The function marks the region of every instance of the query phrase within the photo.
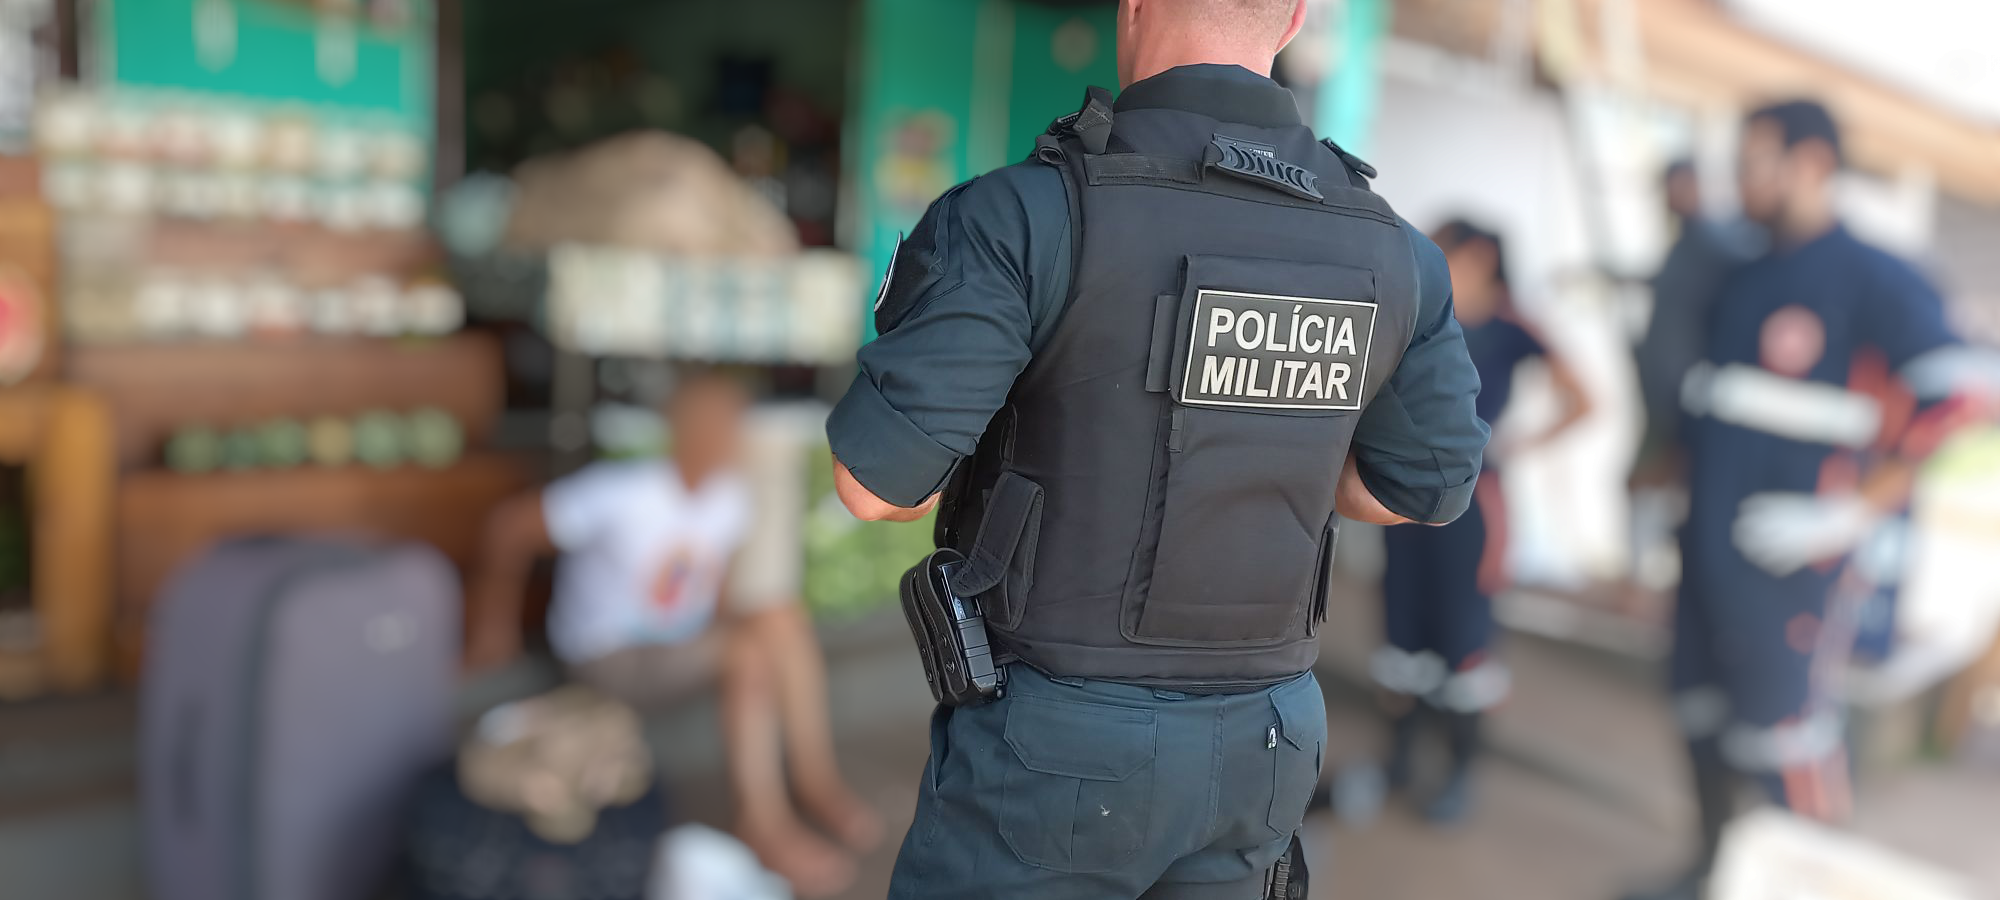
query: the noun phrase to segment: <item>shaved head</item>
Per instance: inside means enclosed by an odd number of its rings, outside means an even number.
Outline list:
[[[1268,76],[1274,57],[1303,25],[1307,0],[1120,0],[1118,16],[1120,82],[1125,85],[1177,66],[1201,63],[1234,64]]]

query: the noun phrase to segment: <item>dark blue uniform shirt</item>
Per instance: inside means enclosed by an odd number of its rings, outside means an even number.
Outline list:
[[[1533,332],[1506,314],[1464,330],[1468,352],[1481,381],[1476,407],[1479,418],[1490,425],[1498,420],[1510,400],[1514,371],[1519,364],[1529,359],[1545,355],[1546,347]]]
[[[1926,352],[1956,343],[1937,291],[1905,262],[1855,239],[1845,228],[1838,228],[1803,246],[1771,253],[1747,265],[1725,282],[1711,315],[1705,359],[1716,366],[1741,365],[1786,380],[1836,389],[1849,387],[1857,358],[1876,352],[1891,372]],[[1811,568],[1776,580],[1744,558],[1733,542],[1732,527],[1744,499],[1761,492],[1817,493],[1830,460],[1861,464],[1866,460],[1834,443],[1803,440],[1710,417],[1691,417],[1683,424],[1690,452],[1690,514],[1683,534],[1684,578],[1690,587],[1705,593],[1780,592],[1801,597],[1824,596],[1837,573]]]
[[[1030,161],[1003,168],[956,187],[935,202],[898,250],[889,277],[897,281],[896,306],[877,310],[879,337],[858,352],[859,373],[827,424],[833,452],[871,492],[889,503],[914,507],[939,490],[955,462],[971,454],[994,413],[1005,404],[1013,383],[1054,330],[1070,291],[1072,235],[1066,184],[1056,168]],[[1448,522],[1469,507],[1487,432],[1470,413],[1479,386],[1451,305],[1449,274],[1441,251],[1405,222],[1410,248],[1420,267],[1422,297],[1415,335],[1396,373],[1364,414],[1352,444],[1364,482],[1385,507],[1417,522]],[[1135,85],[1152,105],[1170,105],[1223,120],[1273,126],[1297,120],[1293,97],[1273,81],[1237,67],[1204,65],[1178,68]]]

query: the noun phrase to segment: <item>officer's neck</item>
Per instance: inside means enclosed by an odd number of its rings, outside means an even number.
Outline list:
[[[1190,40],[1177,40],[1163,45],[1147,44],[1138,49],[1134,61],[1132,79],[1124,87],[1179,67],[1204,64],[1237,66],[1266,77],[1270,77],[1274,60],[1269,50],[1226,46]]]

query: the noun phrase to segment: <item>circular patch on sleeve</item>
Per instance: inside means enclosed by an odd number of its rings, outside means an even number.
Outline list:
[[[872,312],[880,313],[889,294],[894,280],[896,263],[901,251],[905,236],[899,232],[885,271],[878,293],[872,308]]]
[[[1824,356],[1826,339],[1824,324],[1817,314],[1803,306],[1793,304],[1784,307],[1771,314],[1764,322],[1760,337],[1761,365],[1778,374],[1795,378],[1806,376]]]

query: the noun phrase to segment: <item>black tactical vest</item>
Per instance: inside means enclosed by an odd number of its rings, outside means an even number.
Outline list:
[[[1108,94],[1094,88],[1084,110],[1058,121],[1038,143],[1037,157],[1067,175],[1076,241],[1071,295],[1061,320],[949,487],[939,521],[939,545],[959,548],[972,560],[955,586],[982,599],[996,648],[1051,674],[1171,686],[1244,687],[1274,683],[1309,669],[1316,658],[1336,531],[1335,488],[1360,413],[1396,368],[1412,336],[1419,296],[1413,249],[1389,205],[1364,187],[1370,168],[1300,127],[1253,127],[1168,108],[1112,112]]]

